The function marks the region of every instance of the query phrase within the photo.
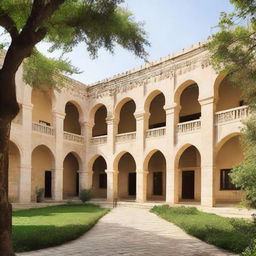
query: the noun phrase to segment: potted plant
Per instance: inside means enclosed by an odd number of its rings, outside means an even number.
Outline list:
[[[37,188],[36,186],[36,202],[42,202],[44,198],[44,188]]]

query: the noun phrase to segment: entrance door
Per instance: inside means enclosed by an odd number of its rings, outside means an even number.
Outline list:
[[[163,181],[162,176],[163,178],[162,172],[154,172],[153,175],[153,195],[163,195]]]
[[[52,196],[52,172],[50,171],[45,171],[45,197],[47,198],[51,198]]]
[[[182,171],[182,199],[194,199],[194,180],[195,172],[193,171]]]
[[[129,182],[128,188],[128,192],[130,196],[135,196],[136,194],[136,172],[132,173],[129,173],[128,184]]]
[[[76,196],[80,195],[79,194],[79,173],[76,173]]]

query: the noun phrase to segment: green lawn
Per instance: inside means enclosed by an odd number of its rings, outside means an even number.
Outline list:
[[[256,237],[256,224],[250,221],[240,219],[228,218],[223,217],[199,211],[193,207],[170,207],[166,205],[162,206],[156,206],[150,211],[169,221],[175,224],[180,227],[189,234],[194,236],[208,243],[213,244],[221,248],[229,250],[238,253],[240,253],[245,250],[245,248],[249,246],[252,241],[252,239]]]
[[[15,252],[27,251],[40,249],[61,244],[74,239],[80,236],[91,228],[98,220],[100,218],[110,210],[108,209],[104,209],[94,205],[84,204],[85,205],[78,204],[80,205],[69,205],[55,206],[40,208],[15,211],[13,213],[13,234],[14,248]]]

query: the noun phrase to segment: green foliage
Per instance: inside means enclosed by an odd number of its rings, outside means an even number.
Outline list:
[[[216,70],[225,74],[229,77],[229,80],[242,89],[244,99],[249,106],[251,113],[251,118],[245,124],[245,128],[243,131],[243,142],[245,154],[245,161],[233,169],[231,176],[233,183],[243,188],[246,192],[247,206],[256,207],[256,118],[255,114],[256,110],[256,29],[256,1],[252,0],[229,0],[235,7],[235,11],[229,14],[225,13],[221,14],[219,25],[220,31],[213,36],[207,46],[212,55],[211,57],[212,63]]]
[[[93,194],[93,193],[92,189],[84,189],[80,191],[79,194],[79,198],[84,204],[87,200],[88,202],[91,198],[92,200]]]
[[[30,251],[49,247],[59,245],[79,237],[91,228],[102,216],[106,214],[109,210],[100,208],[97,206],[88,204],[84,205],[69,205],[55,206],[17,211],[13,212],[13,240],[15,252]]]
[[[256,239],[254,240],[253,240],[250,246],[246,248],[246,250],[240,255],[245,256],[256,256]]]
[[[193,207],[170,207],[166,205],[162,206],[156,206],[150,211],[182,228],[185,232],[198,238],[208,243],[213,244],[224,249],[230,250],[240,254],[243,251],[250,245],[252,240],[255,239],[256,233],[256,228],[255,224],[249,221],[238,219],[227,218],[208,213],[202,212]]]
[[[115,45],[118,44],[130,51],[140,58],[146,58],[147,54],[145,48],[149,43],[146,38],[146,34],[143,28],[143,23],[136,22],[130,12],[119,5],[125,1],[123,0],[65,0],[52,15],[48,16],[42,23],[38,25],[37,30],[47,31],[43,40],[51,44],[49,51],[59,50],[64,54],[73,50],[74,47],[81,43],[85,44],[87,50],[92,57],[96,57],[99,48],[103,47],[113,53]],[[61,74],[70,74],[79,72],[66,59],[48,59],[41,54],[36,50],[34,50],[29,60],[24,63],[25,72],[24,81],[33,86],[37,86],[46,85],[52,87],[62,87]],[[13,21],[15,28],[19,33],[22,31],[31,15],[33,7],[36,1],[22,0],[2,0],[0,4],[0,11],[4,11]],[[45,0],[41,7],[42,11],[47,5],[54,4],[55,0]],[[10,35],[9,27],[6,28],[0,20],[0,24]]]
[[[69,61],[61,59],[48,58],[46,57],[38,51],[35,50],[32,56],[25,61],[23,72],[23,78],[27,83],[33,87],[46,86],[52,88],[61,89],[64,85],[65,78],[60,74],[70,74],[79,73],[78,69],[71,65]]]

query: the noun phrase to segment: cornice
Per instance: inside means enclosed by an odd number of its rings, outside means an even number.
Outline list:
[[[201,46],[191,50],[179,55],[172,56],[160,59],[160,61],[149,63],[143,66],[138,69],[126,72],[113,77],[109,79],[106,79],[91,86],[88,86],[87,89],[88,97],[95,98],[99,98],[108,96],[112,96],[116,94],[125,92],[133,89],[137,87],[146,85],[153,82],[157,82],[168,79],[172,79],[174,76],[178,76],[192,71],[197,68],[204,69],[210,65],[209,58],[209,54],[207,50]]]

